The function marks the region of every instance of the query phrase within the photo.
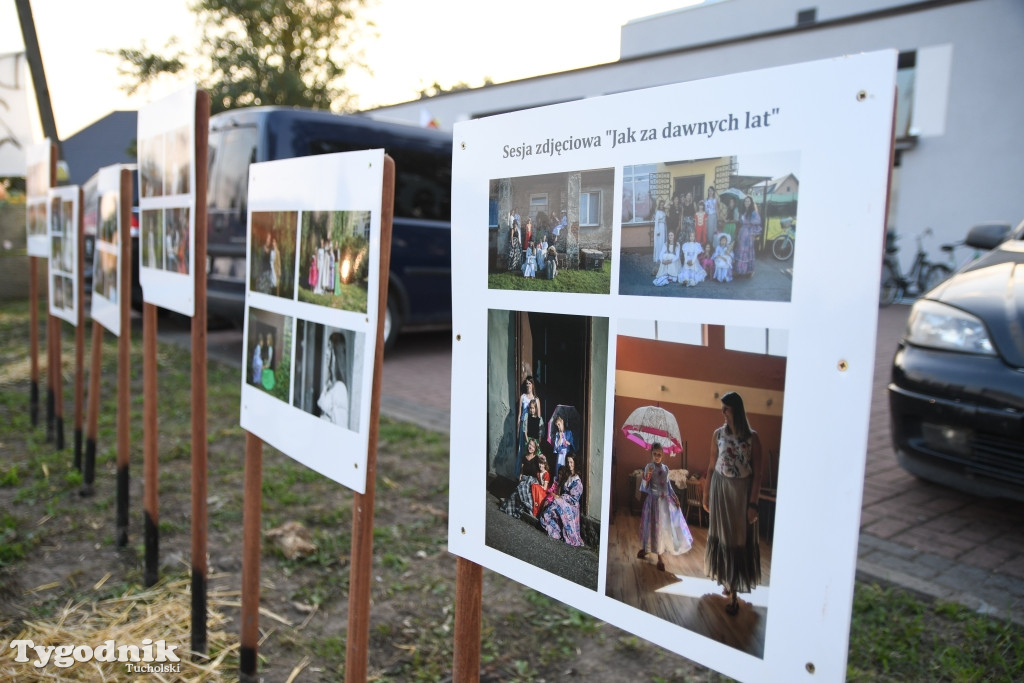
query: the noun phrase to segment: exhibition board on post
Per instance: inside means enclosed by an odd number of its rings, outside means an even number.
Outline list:
[[[51,168],[52,143],[48,138],[39,143],[29,146],[26,151],[26,215],[27,249],[29,257],[48,258],[50,246],[47,225],[47,212],[48,192],[52,185]]]
[[[192,317],[195,310],[195,221],[196,217],[195,164],[196,86],[192,84],[187,87],[142,108],[138,116],[138,173],[140,216],[139,253],[139,278],[144,301]]]
[[[243,344],[244,351],[241,402],[241,427],[307,466],[360,493],[365,493],[372,381],[376,339],[380,269],[380,240],[384,150],[370,150],[258,163],[250,166],[247,241],[246,305]]]
[[[895,93],[896,51],[884,51],[634,91],[464,122],[455,126],[453,160],[453,369],[449,550],[727,675],[744,680],[839,680],[844,678],[865,458]],[[771,248],[799,232],[794,248]]]
[[[96,232],[93,256],[93,273],[90,317],[116,336],[120,336],[121,326],[120,297],[126,295],[121,289],[121,260],[124,256],[123,251],[121,217],[121,175],[124,165],[116,164],[99,169],[97,187],[98,208]],[[130,256],[130,243],[127,250]]]
[[[49,313],[76,326],[78,321],[79,291],[79,269],[78,262],[80,210],[80,188],[76,186],[64,186],[49,190],[49,200],[47,204],[49,233]]]

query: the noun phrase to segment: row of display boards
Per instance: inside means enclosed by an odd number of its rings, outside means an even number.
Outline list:
[[[452,427],[448,548],[458,558],[454,680],[479,679],[481,567],[486,567],[722,673],[742,680],[842,680],[845,672],[875,339],[877,279],[884,230],[895,96],[894,50],[623,93],[460,123],[454,129],[452,181]],[[242,593],[241,676],[255,676],[258,631],[261,447],[263,441],[355,492],[346,679],[366,680],[376,443],[395,168],[382,149],[253,164],[250,168],[240,423],[247,433]],[[138,276],[143,288],[147,582],[157,579],[156,306],[193,316],[193,595],[193,651],[205,650],[205,277],[205,228],[208,95],[191,87],[139,111],[137,176],[117,166],[100,171],[91,292],[95,383],[103,327],[118,337],[127,374],[131,181],[139,188]],[[48,142],[28,152],[28,254],[49,260],[49,311],[52,318],[83,326],[82,199],[77,187],[52,187],[53,148]],[[789,262],[771,267],[755,244],[773,224],[771,193],[785,194],[787,218],[800,223],[800,244]],[[119,390],[118,542],[127,542],[127,379]],[[534,524],[537,544],[557,542],[541,561],[502,535],[518,494],[524,505],[515,524]],[[708,528],[689,528],[679,508],[696,496],[710,515]],[[774,533],[758,539],[761,497],[772,501]],[[557,483],[525,468],[537,448]],[[639,523],[623,512],[641,492],[647,493]],[[683,499],[661,477],[688,466],[678,483]],[[676,459],[684,441],[701,447],[686,463]],[[526,507],[532,484],[541,486],[534,510]]]

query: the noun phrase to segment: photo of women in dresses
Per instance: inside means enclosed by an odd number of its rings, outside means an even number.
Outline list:
[[[621,201],[637,204],[629,220],[622,221],[618,273],[620,294],[638,296],[777,301],[791,301],[794,261],[783,262],[772,255],[771,241],[782,235],[798,214],[800,154],[795,150],[705,158],[686,161],[666,161],[626,166],[621,171],[623,182]],[[672,273],[674,265],[664,269],[660,239],[663,219],[680,246],[680,273]],[[640,210],[640,196],[659,208],[649,214]],[[727,247],[719,252],[724,236]],[[712,267],[718,255],[720,268]]]
[[[653,284],[660,287],[677,282],[681,267],[680,254],[680,246],[675,239],[675,233],[669,230],[667,241],[662,247],[657,259],[659,266]]]
[[[246,383],[251,386],[267,393],[284,402],[288,402],[290,377],[290,348],[293,329],[292,318],[280,314],[253,308],[247,309],[245,366]]]
[[[141,262],[144,267],[156,269],[163,269],[164,263],[164,209],[153,209],[141,211],[141,233],[140,246],[142,250]]]
[[[584,545],[580,530],[580,501],[584,492],[582,480],[576,471],[574,458],[570,455],[566,460],[566,464],[559,468],[558,475],[556,480],[557,486],[555,495],[541,513],[540,524],[550,538],[563,541],[568,545],[578,547]]]
[[[345,429],[357,431],[359,427],[365,334],[299,319],[296,324],[293,405],[307,413]]]
[[[763,233],[761,219],[754,201],[750,196],[745,196],[740,211],[740,224],[738,230],[736,256],[734,266],[734,276],[753,276],[755,264],[755,249],[754,240]]]
[[[294,266],[298,219],[298,211],[276,211],[259,212],[255,211],[251,213],[249,263],[249,285],[251,291],[289,299],[294,299],[295,284]]]
[[[769,618],[775,508],[785,394],[787,331],[727,325],[669,323],[652,320],[619,321],[615,365],[616,377],[629,378],[624,386],[615,386],[613,439],[605,593],[614,600],[759,658],[763,657]],[[652,445],[671,433],[670,421],[645,417],[662,413],[671,415],[680,437],[660,448]],[[637,448],[647,434],[651,449]]]
[[[367,283],[370,271],[369,234],[371,215],[369,211],[306,211],[301,214],[298,300],[321,306],[362,313],[367,312]]]
[[[605,168],[492,179],[489,183],[487,288],[492,289],[606,294],[610,291],[615,173],[613,168]]]
[[[605,403],[606,399],[608,318],[503,310],[488,311],[487,433],[486,456],[480,467],[486,467],[486,490],[481,492],[486,546],[589,589],[597,588],[603,505]]]
[[[190,235],[189,208],[172,208],[165,210],[164,215],[165,234],[164,263],[164,269],[168,271],[187,275],[189,273]]]
[[[159,197],[164,195],[164,180],[165,134],[161,133],[150,137],[143,138],[138,141],[138,171],[140,182],[140,197]]]

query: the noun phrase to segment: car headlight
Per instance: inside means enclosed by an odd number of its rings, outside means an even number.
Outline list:
[[[914,345],[952,351],[985,355],[996,355],[994,348],[985,325],[979,318],[956,308],[935,301],[919,300],[912,306],[907,329],[907,341]]]

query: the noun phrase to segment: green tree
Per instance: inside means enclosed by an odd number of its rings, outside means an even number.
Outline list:
[[[253,105],[282,105],[341,110],[348,106],[349,96],[341,85],[341,80],[350,69],[365,68],[355,44],[369,24],[357,18],[356,12],[366,0],[199,0],[191,8],[203,30],[196,57],[187,56],[173,37],[161,54],[150,52],[144,44],[139,48],[123,48],[113,52],[122,59],[121,74],[129,80],[124,89],[130,94],[168,75],[191,73],[198,83],[210,92],[212,112]]]

